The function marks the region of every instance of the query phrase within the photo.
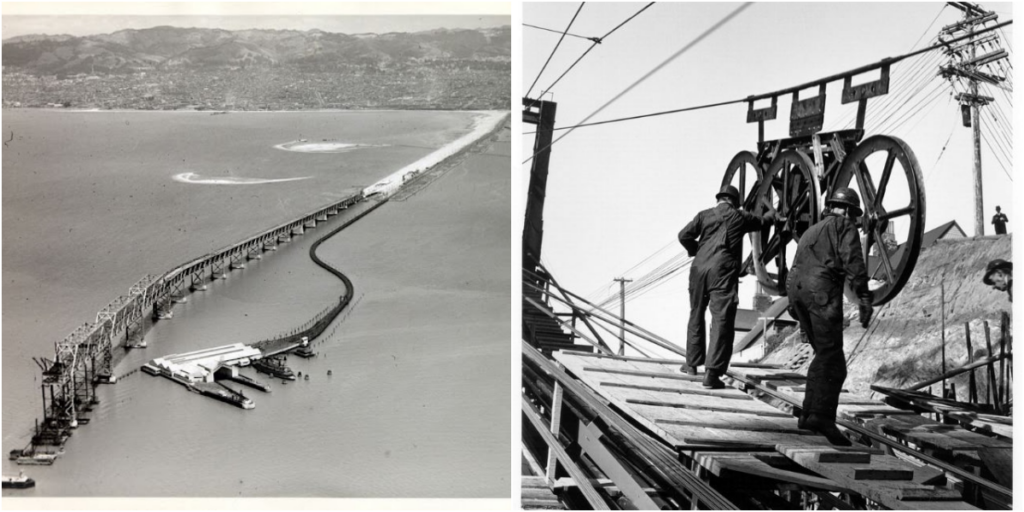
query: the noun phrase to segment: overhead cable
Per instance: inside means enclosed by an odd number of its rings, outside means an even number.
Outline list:
[[[585,4],[585,2],[582,2],[573,16],[562,35],[559,39],[548,58],[535,79],[533,83],[525,95],[527,97],[529,97],[530,93],[542,75],[563,40],[564,40],[565,36]]]
[[[583,124],[643,82],[707,37],[713,33],[748,7],[754,2],[746,2],[717,22],[693,40],[667,58],[658,65],[630,85],[589,115],[583,120]],[[523,165],[530,160],[537,154],[546,150],[570,133],[574,128],[570,126],[569,131],[542,148],[524,161]]]
[[[593,42],[590,47],[587,48],[583,54],[579,57],[550,85],[538,96],[543,97],[549,91],[567,74],[598,44],[602,43],[607,37],[655,3],[656,2],[651,2],[609,31],[603,36],[599,38],[590,38]]]
[[[887,58],[872,64],[864,66],[842,73],[797,86],[773,92],[737,99],[715,103],[612,119],[588,123],[587,121],[596,114],[592,114],[579,123],[574,125],[552,128],[553,132],[565,130],[572,131],[578,128],[588,127],[678,113],[742,103],[779,96],[805,89],[878,68],[884,64],[893,64],[915,56],[947,47],[956,42],[1004,27],[1013,23],[1012,19],[975,32],[971,35],[962,36],[896,57]],[[522,163],[527,163],[537,154],[548,149],[568,134],[564,134],[553,142],[536,152]],[[528,134],[537,132],[526,132]]]

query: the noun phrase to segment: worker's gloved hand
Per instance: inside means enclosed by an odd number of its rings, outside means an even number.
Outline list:
[[[866,303],[862,303],[859,307],[859,317],[862,328],[867,328],[870,322],[874,309],[870,302]]]
[[[777,212],[775,208],[769,206],[766,212],[765,213],[764,218],[770,221],[774,222],[777,218]]]

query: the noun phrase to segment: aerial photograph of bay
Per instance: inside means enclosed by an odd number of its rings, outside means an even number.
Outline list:
[[[434,13],[429,3],[405,4],[411,12],[375,14],[333,3],[325,14],[277,4],[179,4],[163,13],[159,4],[121,14],[100,14],[98,4],[74,3],[71,9],[5,2],[2,23],[2,365],[4,506],[55,497],[346,498],[510,498],[510,111],[511,5],[495,2],[478,14]]]

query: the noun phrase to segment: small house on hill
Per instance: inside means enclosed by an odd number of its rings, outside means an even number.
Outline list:
[[[963,238],[967,236],[963,229],[953,220],[930,230],[924,233],[922,239],[922,249],[929,247],[939,240],[957,238]],[[868,257],[867,265],[869,274],[872,278],[884,275],[884,271],[881,267],[881,261],[878,257],[876,251],[878,246]],[[891,252],[890,260],[897,261],[901,258],[906,244],[899,245],[895,250]]]

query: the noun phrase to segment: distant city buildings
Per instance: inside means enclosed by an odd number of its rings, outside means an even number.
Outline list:
[[[52,75],[37,76],[6,66],[3,73],[3,107],[8,108],[54,108],[163,110],[192,109],[205,110],[399,109],[492,110],[511,109],[510,91],[511,82],[509,61],[502,59],[490,60],[417,60],[408,63],[323,69],[282,66],[252,68],[226,67],[184,71],[152,69],[119,74],[85,73],[64,76]]]

